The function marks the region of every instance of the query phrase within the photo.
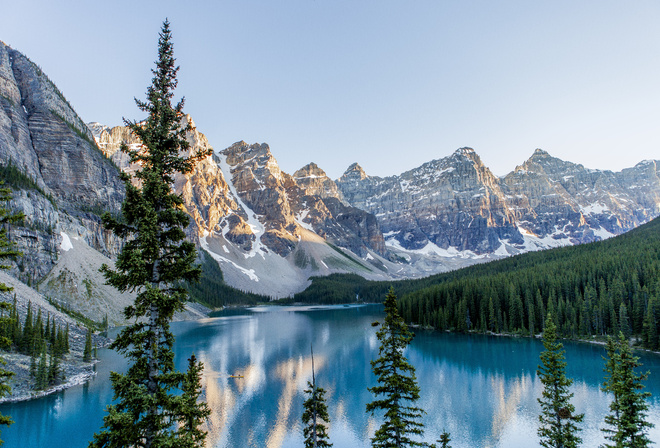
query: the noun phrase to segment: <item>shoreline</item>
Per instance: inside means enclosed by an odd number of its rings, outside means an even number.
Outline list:
[[[449,330],[439,330],[433,327],[416,324],[407,324],[411,329],[428,331],[441,332],[453,334],[462,334],[487,336],[504,337],[519,338],[542,339],[543,335],[542,333],[535,334],[532,336],[513,333],[502,333],[469,331],[466,333],[462,333]],[[596,337],[596,339],[558,337],[559,341],[563,340],[566,341],[583,343],[602,346],[606,346],[606,341]],[[634,350],[656,355],[660,355],[660,351],[654,351],[640,346],[634,345],[634,342],[638,342],[639,338],[631,338],[629,342],[633,342],[630,347]]]
[[[16,395],[0,398],[0,404],[9,403],[15,403],[37,399],[65,390],[75,386],[83,385],[96,376],[98,372],[92,371],[81,372],[67,379],[65,382],[47,389],[39,391],[29,390],[31,391],[24,391]]]
[[[97,375],[95,365],[101,360],[95,359],[90,362],[86,363],[81,360],[75,355],[69,357],[62,360],[61,368],[65,378],[61,384],[54,385],[42,390],[33,390],[34,380],[30,374],[30,356],[14,353],[4,353],[1,355],[8,363],[3,367],[15,374],[6,382],[11,388],[10,394],[0,398],[0,404],[22,402],[40,398],[80,385],[84,384]]]

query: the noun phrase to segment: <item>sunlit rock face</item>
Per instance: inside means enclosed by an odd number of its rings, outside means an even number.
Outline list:
[[[500,240],[507,240],[513,243],[522,242],[522,237],[516,229],[514,217],[507,207],[498,180],[482,162],[471,148],[461,148],[447,158],[432,161],[400,175],[383,178],[369,176],[355,163],[336,181],[346,200],[352,205],[375,214],[383,231],[391,241],[405,249],[414,250],[421,249],[431,243],[443,249],[454,248],[460,251],[468,250],[478,254],[493,252],[501,245]]]
[[[175,174],[175,190],[182,194],[185,209],[191,217],[193,226],[190,235],[200,235],[206,232],[222,231],[222,227],[230,226],[224,230],[241,233],[245,230],[244,211],[240,208],[231,192],[220,167],[217,156],[209,155],[198,162],[191,173],[185,175]],[[139,139],[125,126],[108,127],[98,123],[88,123],[89,127],[104,154],[113,160],[122,171],[132,173],[140,167],[136,164],[131,164],[129,155],[121,150],[122,145],[131,150],[140,150],[142,145]],[[193,120],[188,114],[181,119],[181,127],[191,126],[185,137],[190,147],[185,155],[205,153],[212,149],[205,135],[198,131]],[[224,217],[234,217],[225,223]]]
[[[193,217],[198,235],[217,233],[244,251],[251,251],[257,241],[253,220],[265,229],[258,239],[266,248],[285,258],[293,251],[301,237],[301,229],[306,227],[333,243],[361,254],[370,249],[385,254],[384,240],[374,217],[368,213],[343,204],[336,199],[341,197],[335,184],[314,163],[299,172],[303,186],[293,177],[281,171],[267,144],[248,144],[241,141],[201,161],[189,175],[178,176],[175,185],[177,191],[183,194],[185,210]],[[137,168],[120,149],[122,145],[135,150],[140,148],[140,141],[123,126],[109,128],[97,123],[89,123],[101,150],[123,170],[131,172]],[[187,134],[190,155],[211,148],[205,136],[197,130],[190,116],[185,116],[182,123],[183,127],[191,123],[191,129]]]
[[[124,196],[124,187],[119,177],[119,170],[97,148],[91,132],[57,88],[40,68],[19,52],[0,42],[0,164],[11,166],[35,183],[35,187],[15,189],[9,209],[24,212],[28,219],[21,225],[10,229],[10,238],[25,255],[19,263],[14,263],[11,273],[27,282],[39,281],[51,268],[58,258],[59,231],[67,231],[82,237],[90,246],[108,255],[115,254],[122,243],[102,229],[99,216],[102,211],[118,212]]]
[[[438,252],[507,255],[519,252],[594,241],[622,233],[660,215],[660,182],[658,174],[658,161],[646,161],[617,173],[590,169],[552,157],[547,152],[537,149],[530,159],[503,178],[495,177],[471,148],[461,148],[448,157],[430,162],[400,175],[383,178],[368,176],[358,164],[351,165],[337,183],[345,200],[352,205],[375,214],[390,245],[413,251],[433,246]]]
[[[1,43],[0,45],[0,156],[4,162],[9,160],[31,177],[48,193],[52,194],[63,206],[74,209],[84,206],[100,206],[109,211],[118,210],[124,195],[123,183],[119,180],[117,168],[96,148],[92,134],[57,88],[37,66],[20,53]]]
[[[326,173],[313,162],[294,172],[293,176],[299,187],[304,190],[305,194],[315,196],[322,198],[334,198],[339,200],[343,200],[343,196],[336,183],[328,177]]]
[[[619,172],[604,171],[588,169],[581,165],[563,161],[538,148],[526,162],[502,179],[502,188],[506,193],[506,199],[521,229],[540,238],[552,238],[574,244],[595,241],[613,235],[620,234],[650,220],[660,213],[660,184],[657,161],[647,161]]]

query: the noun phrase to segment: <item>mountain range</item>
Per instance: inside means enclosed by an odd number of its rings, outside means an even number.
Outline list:
[[[392,177],[369,176],[356,162],[338,179],[332,181],[318,165],[309,163],[291,175],[282,171],[267,144],[250,144],[240,141],[202,160],[191,174],[175,178],[175,189],[183,195],[185,208],[192,218],[186,235],[219,263],[226,284],[272,297],[286,297],[307,287],[310,277],[342,272],[355,273],[368,279],[381,280],[419,277],[524,252],[596,241],[625,232],[660,215],[660,160],[648,160],[617,172],[590,169],[554,157],[540,149],[505,177],[494,176],[472,148],[460,148],[448,156]],[[10,273],[55,300],[68,300],[82,312],[118,307],[118,295],[105,285],[94,269],[103,262],[111,262],[123,243],[102,228],[99,216],[106,211],[117,215],[125,192],[118,173],[135,169],[120,148],[123,143],[137,149],[140,144],[124,126],[108,127],[98,123],[85,124],[47,76],[25,56],[0,42],[0,162],[34,183],[31,188],[15,188],[10,208],[26,213],[26,224],[11,229],[11,238],[25,254],[11,268]],[[192,151],[211,146],[188,115],[181,120],[193,126],[188,136]],[[111,322],[121,322],[121,312],[113,313]]]

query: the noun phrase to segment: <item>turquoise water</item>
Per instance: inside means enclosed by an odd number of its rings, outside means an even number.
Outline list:
[[[208,447],[303,448],[301,421],[303,390],[311,376],[310,342],[314,345],[317,384],[325,388],[331,421],[329,433],[335,448],[370,447],[369,439],[382,420],[364,413],[365,406],[372,398],[367,388],[375,384],[369,361],[376,358],[378,345],[372,321],[382,319],[382,306],[349,307],[262,307],[249,310],[235,310],[202,321],[178,323],[173,326],[177,335],[176,356],[178,367],[185,368],[187,358],[193,350],[205,364],[203,383],[206,399],[213,411],[208,423]],[[427,441],[435,441],[443,429],[451,431],[453,448],[495,447],[538,447],[536,433],[541,385],[535,373],[542,347],[540,341],[516,338],[458,335],[419,331],[406,354],[416,368],[422,396],[419,403],[427,412],[425,419]],[[71,448],[84,447],[101,426],[105,407],[113,398],[108,378],[109,370],[125,369],[125,360],[111,351],[101,350],[97,377],[88,383],[39,400],[0,406],[0,412],[11,415],[17,423],[1,432],[6,447],[31,447]],[[608,396],[600,391],[604,350],[601,346],[566,342],[568,373],[575,381],[573,389],[577,411],[585,413],[582,435],[584,447],[596,447],[604,441],[599,430],[609,403]],[[641,355],[645,370],[652,371],[647,387],[653,395],[648,419],[660,427],[660,356]],[[660,442],[660,428],[654,428],[649,435],[654,442]],[[232,374],[241,374],[244,378],[228,378]]]

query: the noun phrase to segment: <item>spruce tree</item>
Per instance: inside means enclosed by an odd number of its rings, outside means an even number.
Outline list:
[[[314,360],[312,350],[312,382],[308,382],[308,388],[304,392],[309,398],[303,403],[304,411],[302,417],[302,421],[304,425],[305,448],[327,448],[333,445],[329,442],[329,438],[325,424],[329,422],[329,416],[324,396],[325,392],[323,388],[317,386],[315,381]]]
[[[648,429],[655,426],[646,420],[648,407],[647,398],[652,394],[642,390],[644,386],[641,382],[647,379],[648,373],[635,373],[634,369],[641,366],[639,358],[633,355],[630,346],[623,333],[619,332],[619,338],[616,342],[610,337],[607,342],[606,348],[607,354],[605,370],[606,378],[602,387],[603,391],[612,393],[613,399],[610,405],[610,413],[605,418],[605,423],[610,426],[602,429],[607,439],[615,443],[603,445],[608,448],[628,447],[633,448],[644,448],[650,446],[651,442],[646,435]]]
[[[6,259],[12,259],[20,255],[20,252],[16,251],[8,239],[8,225],[19,222],[23,219],[23,213],[11,214],[6,207],[0,205],[0,262]],[[0,357],[0,397],[5,396],[11,392],[11,387],[7,384],[14,373],[1,367],[7,364],[4,358]],[[11,191],[7,188],[0,188],[0,203],[5,204],[11,199]],[[11,418],[0,413],[0,425],[10,426],[13,422]],[[0,292],[9,292],[13,289],[0,281]],[[8,337],[3,337],[0,343],[9,349],[11,342]],[[0,302],[0,310],[11,310],[11,306],[5,302]],[[0,269],[7,269],[10,267],[5,265],[0,265]],[[0,446],[4,442],[0,440]]]
[[[451,442],[450,434],[447,432],[443,430],[443,432],[441,435],[439,440],[436,441],[440,444],[439,447],[442,448],[451,448],[451,445],[449,445],[450,440]]]
[[[557,341],[557,330],[551,314],[547,315],[545,322],[545,328],[543,334],[543,344],[545,349],[540,355],[541,363],[538,367],[537,373],[544,387],[541,398],[537,399],[541,407],[541,413],[539,417],[540,426],[538,430],[541,446],[548,448],[575,448],[581,443],[581,439],[576,435],[580,429],[575,425],[583,420],[584,414],[574,414],[575,408],[569,401],[574,395],[568,391],[573,380],[566,377],[565,372],[566,364],[564,354],[563,345]]]
[[[83,354],[83,361],[86,362],[91,362],[92,358],[92,333],[90,328],[88,328],[87,331],[85,344]]]
[[[201,380],[201,375],[203,371],[203,363],[197,361],[194,352],[188,360],[188,368],[183,381],[181,400],[181,414],[179,419],[179,423],[177,447],[182,448],[188,448],[203,447],[207,433],[200,428],[211,412],[206,403],[198,401],[202,391]]]
[[[48,375],[49,371],[47,361],[47,357],[46,350],[45,346],[41,346],[41,352],[40,359],[37,367],[37,371],[35,381],[35,389],[40,390],[45,389],[48,385]]]
[[[423,424],[420,420],[425,412],[420,408],[412,405],[420,398],[420,389],[417,384],[414,367],[408,362],[403,352],[414,337],[398,312],[395,291],[391,287],[388,292],[384,303],[386,316],[384,322],[377,333],[377,337],[380,342],[379,358],[371,362],[372,369],[377,378],[379,385],[368,389],[376,396],[375,400],[367,404],[366,410],[373,415],[376,410],[385,410],[385,421],[376,432],[371,441],[374,448],[398,448],[416,446],[428,446],[428,444],[412,440],[410,436],[423,436]]]
[[[117,259],[114,270],[107,266],[102,268],[107,283],[122,292],[138,291],[134,304],[125,309],[125,318],[136,322],[123,330],[111,345],[113,349],[127,356],[132,363],[126,374],[112,373],[111,378],[116,404],[109,406],[103,430],[94,436],[93,447],[127,446],[154,447],[176,446],[178,434],[173,425],[182,417],[181,401],[175,394],[184,381],[184,375],[175,369],[173,348],[174,336],[170,330],[170,323],[175,312],[183,310],[186,293],[182,283],[199,280],[201,269],[193,264],[196,257],[194,244],[184,240],[189,218],[182,208],[183,199],[172,190],[175,175],[190,173],[198,159],[208,156],[209,152],[182,157],[190,148],[184,134],[191,128],[181,126],[184,100],[172,105],[173,92],[177,83],[170,24],[166,19],[159,34],[158,57],[145,102],[136,99],[137,107],[149,116],[142,122],[125,120],[126,125],[142,144],[142,148],[131,150],[124,145],[122,149],[139,168],[133,175],[122,174],[126,189],[126,198],[122,206],[122,219],[118,220],[106,213],[103,217],[104,226],[126,241]]]
[[[54,346],[51,346],[50,353],[50,362],[48,370],[48,385],[55,385],[60,384],[63,379],[63,373],[60,364],[59,358],[55,355]]]
[[[34,335],[33,328],[33,321],[31,300],[28,303],[26,316],[23,329],[22,331],[21,346],[19,347],[19,351],[26,354],[34,356],[38,356],[39,352],[34,351],[38,349],[33,345],[33,339]]]

